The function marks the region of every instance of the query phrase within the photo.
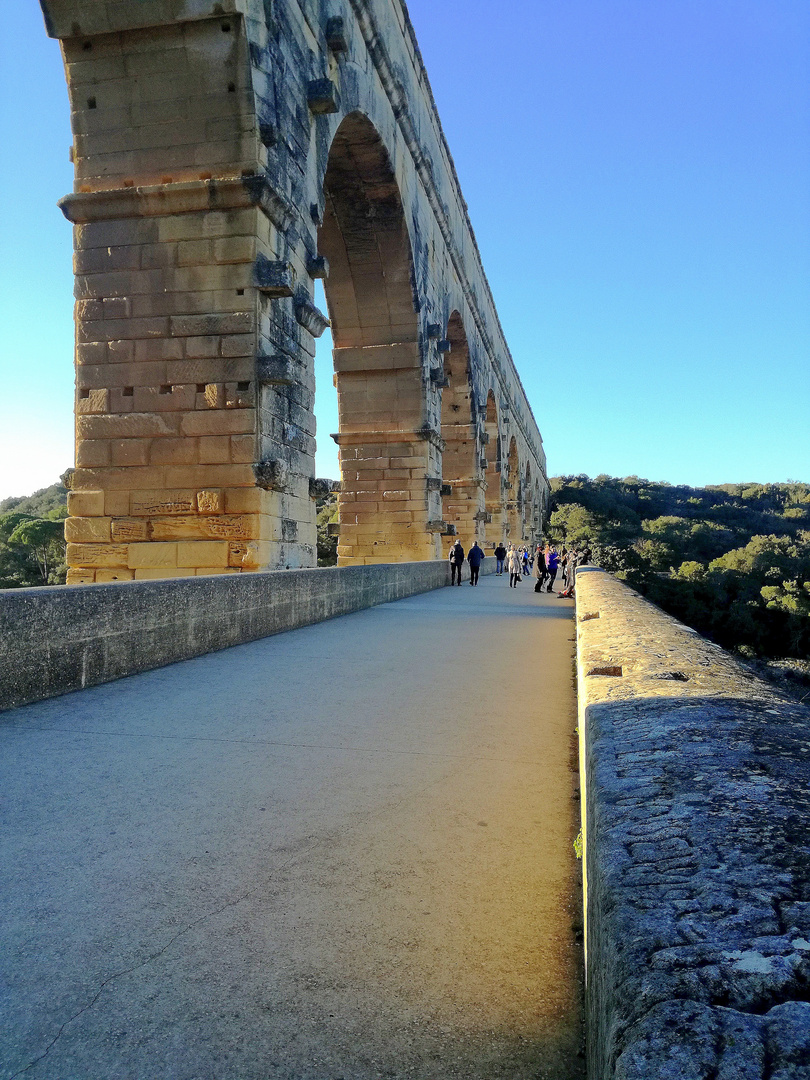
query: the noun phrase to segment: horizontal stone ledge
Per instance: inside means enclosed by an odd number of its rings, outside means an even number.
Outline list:
[[[160,0],[138,0],[132,3],[82,3],[78,0],[57,4],[47,0],[43,5],[47,33],[51,38],[64,39],[98,36],[97,35],[214,19],[220,19],[225,15],[242,15],[246,7],[245,0]]]
[[[410,429],[366,430],[357,429],[336,433],[332,433],[330,437],[340,446],[347,446],[383,443],[401,443],[424,442],[427,438],[424,428],[408,428]]]
[[[136,217],[163,216],[186,213],[258,207],[282,230],[286,230],[294,221],[295,209],[282,194],[275,191],[264,173],[247,176],[234,176],[195,181],[105,189],[67,194],[57,203],[65,217],[73,223],[79,224]]]

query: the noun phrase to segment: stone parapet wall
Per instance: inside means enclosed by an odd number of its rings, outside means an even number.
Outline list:
[[[450,582],[448,561],[283,571],[234,576],[214,576],[155,581],[112,582],[101,585],[8,590],[0,592],[0,710],[6,709],[119,678],[440,587]]]
[[[594,1080],[796,1080],[810,1076],[810,712],[751,675],[727,653],[667,615],[604,572],[586,567],[577,573],[579,719],[586,871],[588,1075]]]

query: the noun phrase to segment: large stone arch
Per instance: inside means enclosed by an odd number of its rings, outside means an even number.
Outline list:
[[[341,562],[397,561],[437,557],[451,509],[443,504],[442,402],[447,400],[442,357],[456,378],[449,312],[458,311],[467,350],[471,468],[450,481],[470,482],[459,524],[481,536],[492,449],[486,442],[488,389],[493,388],[498,422],[545,481],[543,444],[503,335],[412,29],[397,0],[356,0],[333,13],[299,0],[280,6],[268,23],[267,6],[239,0],[186,4],[168,0],[121,4],[42,0],[48,32],[63,43],[74,136],[75,190],[61,205],[75,227],[77,362],[77,450],[66,528],[70,582],[222,573],[315,564],[315,498],[325,487],[315,479],[314,347],[328,320],[314,305],[314,279],[323,277],[334,331],[343,477]]]
[[[513,544],[520,544],[522,540],[523,525],[522,516],[522,484],[523,480],[516,438],[513,434],[510,439],[506,462],[507,472],[506,485],[507,493],[506,506],[508,538]]]
[[[434,554],[434,538],[427,530],[426,478],[429,466],[428,445],[420,433],[424,423],[425,401],[413,290],[413,269],[411,245],[399,189],[388,152],[376,128],[364,114],[355,111],[342,120],[332,140],[323,182],[324,210],[317,240],[332,331],[339,418],[338,440],[341,470],[339,564],[426,559]]]
[[[484,491],[478,435],[478,419],[471,379],[469,346],[460,314],[456,311],[450,317],[446,331],[441,401],[441,411],[443,518],[445,524],[452,525],[466,548],[475,540],[482,541],[484,536]]]
[[[487,394],[484,418],[486,441],[485,506],[487,518],[486,525],[486,537],[491,547],[506,540],[505,508],[502,487],[501,440],[499,428],[497,403],[494,392],[491,388]]]

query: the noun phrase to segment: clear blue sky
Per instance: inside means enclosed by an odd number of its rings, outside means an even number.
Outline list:
[[[540,0],[411,0],[409,7],[508,342],[544,438],[550,473],[631,474],[686,484],[810,479],[810,4],[803,0]],[[7,11],[0,55],[0,214],[3,396],[0,400],[0,498],[48,484],[72,461],[72,290],[70,229],[54,204],[72,185],[67,99],[58,47],[45,36],[36,0],[26,0]],[[328,436],[337,426],[328,349],[321,347],[318,362],[319,475],[337,475],[334,447]]]

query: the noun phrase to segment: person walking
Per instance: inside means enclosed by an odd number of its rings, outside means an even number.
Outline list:
[[[478,582],[480,566],[485,556],[483,551],[479,546],[476,540],[470,549],[467,557],[470,567],[470,582],[471,586],[476,586]]]
[[[509,571],[510,578],[509,587],[516,587],[516,585],[521,579],[521,562],[520,553],[516,547],[510,544],[507,554],[507,567]]]
[[[459,540],[456,541],[450,551],[449,559],[451,568],[451,585],[461,585],[462,581],[462,571],[465,558],[465,552]]]
[[[541,592],[546,575],[546,564],[542,548],[539,544],[536,549],[533,571],[533,575],[536,580],[535,588],[534,592]]]
[[[524,546],[521,553],[522,561],[522,566],[523,574],[528,577],[529,573],[529,553],[528,548]]]
[[[493,552],[496,559],[496,576],[502,575],[504,571],[504,561],[508,553],[501,540]]]

